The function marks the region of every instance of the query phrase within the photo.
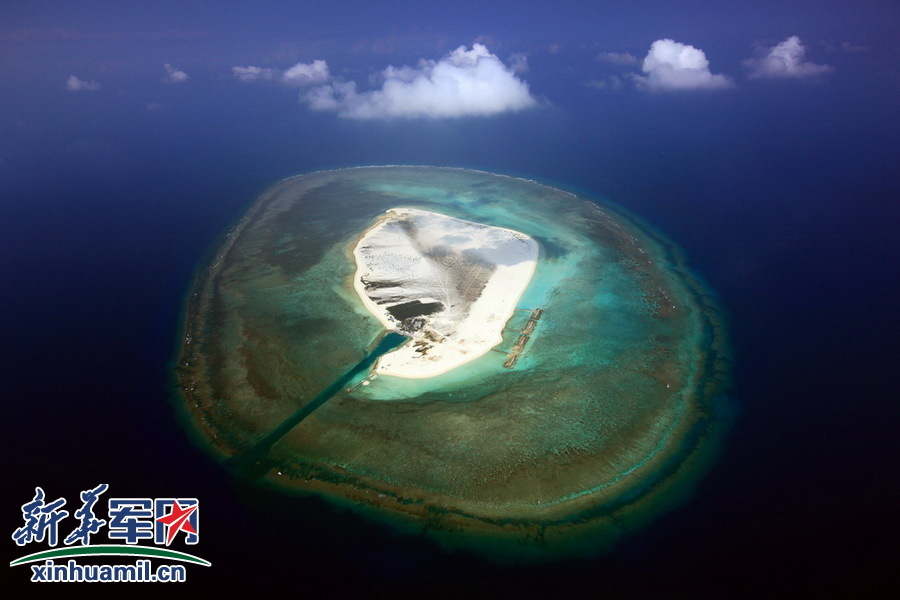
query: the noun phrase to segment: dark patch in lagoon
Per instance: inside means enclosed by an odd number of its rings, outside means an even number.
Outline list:
[[[559,265],[566,264],[576,246],[559,237],[567,227],[582,227],[581,234],[602,242],[595,263],[588,262],[564,294],[545,298],[554,307],[519,371],[500,373],[501,354],[489,353],[479,364],[498,363],[497,372],[472,373],[448,393],[433,381],[414,394],[382,401],[390,377],[339,395],[286,435],[273,451],[270,481],[291,489],[316,491],[372,515],[428,532],[439,539],[500,557],[497,552],[544,559],[567,552],[597,551],[683,498],[712,458],[723,430],[723,386],[727,384],[726,359],[709,366],[707,358],[728,353],[715,308],[669,244],[624,216],[538,184],[483,173],[431,168],[378,168],[319,173],[279,184],[256,204],[235,234],[239,250],[222,249],[212,275],[196,282],[204,297],[188,308],[186,329],[196,343],[183,347],[178,376],[193,421],[224,457],[247,448],[256,436],[240,429],[270,430],[353,362],[380,327],[349,301],[330,293],[353,275],[347,248],[383,207],[417,204],[453,216],[516,229],[543,241],[560,239]],[[281,397],[264,406],[228,383],[235,371],[228,358],[245,343],[226,333],[237,306],[243,319],[261,326],[319,311],[330,324],[328,337],[274,336],[282,346],[259,364],[270,371],[258,374],[280,382]],[[329,207],[343,233],[332,246],[322,248],[323,221],[305,223],[297,211],[291,219],[269,218],[311,201],[309,195],[278,197],[295,187],[330,179],[344,192],[355,186],[368,191],[341,196],[347,199],[380,198],[366,207],[364,217],[337,206]],[[275,284],[275,258],[252,250],[275,238],[288,239],[297,253],[312,239],[312,254],[321,258],[302,272]],[[511,207],[464,208],[446,200],[484,179],[504,188]],[[545,484],[563,491],[578,473],[589,474],[598,485],[528,508],[540,488],[529,483],[528,474],[546,470]],[[484,467],[503,466],[503,453],[530,446],[537,452],[522,471],[502,471],[483,480]],[[416,190],[419,180],[447,192],[431,198],[405,192],[406,181]],[[473,477],[479,482],[465,498],[445,486]],[[660,312],[650,298],[674,298],[679,310]],[[210,305],[220,305],[219,327],[207,329]],[[336,464],[331,454],[344,448],[356,458]],[[231,288],[252,301],[240,309],[231,299]],[[434,480],[411,486],[402,479],[416,473]],[[373,468],[403,469],[383,479]],[[264,277],[266,288],[252,288],[256,277]],[[594,297],[603,300],[603,310],[596,313]],[[558,221],[564,230],[547,233]],[[604,281],[599,297],[593,282]],[[612,357],[616,368],[603,365]]]

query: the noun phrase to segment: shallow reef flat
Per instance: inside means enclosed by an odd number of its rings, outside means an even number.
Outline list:
[[[649,228],[617,210],[532,181],[471,170],[428,167],[367,167],[313,173],[283,180],[264,193],[226,238],[209,267],[199,272],[188,299],[176,380],[189,425],[216,455],[228,461],[252,455],[252,475],[285,489],[313,492],[406,527],[424,529],[442,541],[498,554],[506,550],[542,556],[607,545],[684,497],[714,455],[725,422],[728,356],[721,318],[711,295],[687,272],[678,250]],[[524,291],[511,290],[517,305],[500,330],[500,343],[472,360],[425,378],[396,377],[373,369],[347,375],[382,340],[391,319],[379,319],[359,295],[354,250],[388,210],[398,206],[519,233],[536,243],[537,259]],[[347,383],[324,403],[320,393],[344,377]],[[437,300],[423,291],[424,304]]]

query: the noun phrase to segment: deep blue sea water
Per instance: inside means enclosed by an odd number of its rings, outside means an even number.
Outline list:
[[[896,583],[897,504],[900,499],[897,372],[900,177],[896,172],[900,139],[888,83],[861,85],[850,78],[828,89],[806,84],[776,95],[754,87],[740,94],[676,96],[665,99],[629,94],[602,98],[587,89],[533,114],[457,122],[355,123],[303,112],[293,99],[213,81],[202,97],[173,87],[154,97],[163,107],[146,111],[137,86],[117,97],[71,96],[64,111],[29,105],[4,138],[0,211],[0,327],[4,341],[5,451],[2,524],[7,533],[19,525],[19,509],[37,485],[74,503],[77,492],[103,480],[120,496],[192,495],[202,499],[202,544],[195,550],[215,566],[190,569],[191,585],[296,586],[298,590],[420,590],[478,585],[485,591],[553,594],[576,587],[597,593],[711,593],[832,591],[837,597]],[[169,372],[181,308],[193,271],[258,193],[280,177],[320,168],[381,163],[456,165],[527,176],[620,204],[659,228],[684,249],[697,273],[716,291],[728,313],[736,358],[733,390],[740,410],[721,456],[690,501],[624,542],[609,556],[524,569],[443,552],[427,540],[405,537],[313,498],[294,498],[235,482],[188,439],[169,401]]]

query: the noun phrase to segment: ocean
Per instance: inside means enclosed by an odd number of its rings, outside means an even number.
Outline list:
[[[889,108],[879,91],[848,85],[839,101],[822,104],[813,85],[776,99],[754,91],[725,99],[675,97],[664,110],[651,109],[651,98],[630,95],[597,105],[587,91],[562,105],[488,121],[354,123],[306,113],[282,98],[250,98],[248,89],[217,96],[219,82],[204,99],[164,100],[159,110],[87,96],[45,121],[45,136],[22,136],[20,150],[3,165],[4,193],[0,221],[7,413],[3,521],[10,534],[20,521],[19,508],[39,484],[55,499],[107,481],[119,496],[170,495],[197,497],[202,501],[202,542],[195,550],[214,565],[190,570],[189,585],[313,591],[453,591],[477,587],[486,593],[550,594],[578,588],[601,594],[683,592],[726,594],[819,591],[860,595],[895,579],[897,483],[891,459],[899,454],[894,342],[886,334],[898,330],[896,266],[899,258],[895,128],[880,126]],[[259,193],[280,178],[327,167],[398,163],[470,167],[531,178],[620,205],[660,230],[683,249],[693,270],[716,294],[727,315],[734,351],[733,394],[738,411],[720,456],[689,500],[624,540],[609,555],[527,567],[497,564],[464,553],[445,550],[426,537],[399,533],[314,497],[300,498],[235,480],[213,462],[180,423],[170,399],[171,373],[183,303],[194,273]],[[24,582],[24,574],[8,570],[11,581]]]

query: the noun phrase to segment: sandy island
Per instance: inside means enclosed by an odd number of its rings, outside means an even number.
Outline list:
[[[538,256],[538,244],[530,237],[514,230],[486,225],[413,208],[392,208],[385,212],[360,238],[353,251],[357,269],[354,279],[354,288],[367,309],[387,328],[411,337],[413,341],[381,358],[373,371],[379,374],[408,378],[425,378],[443,374],[485,354],[502,341],[502,331],[534,274]]]

